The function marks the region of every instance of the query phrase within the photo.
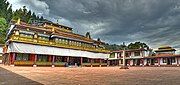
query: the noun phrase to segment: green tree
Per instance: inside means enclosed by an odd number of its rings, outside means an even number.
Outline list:
[[[141,49],[139,48],[149,49],[149,46],[147,44],[139,42],[134,42],[136,43],[131,43],[128,45],[128,49]]]
[[[8,0],[0,0],[0,15],[1,19],[2,17],[6,19],[7,22],[10,22],[12,18],[13,12],[12,11],[12,7],[9,2],[6,1]]]
[[[122,44],[122,45],[113,44],[109,45],[110,44],[106,44],[104,45],[106,49],[112,51],[121,50],[125,49],[123,48],[128,46]]]
[[[5,42],[6,33],[8,25],[6,19],[4,18],[0,18],[0,37],[1,35],[0,40],[0,44],[4,44]]]

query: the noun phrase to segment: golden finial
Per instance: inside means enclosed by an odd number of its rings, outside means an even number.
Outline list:
[[[55,30],[55,28],[52,28],[53,33]]]
[[[16,24],[20,24],[20,19],[19,17]]]

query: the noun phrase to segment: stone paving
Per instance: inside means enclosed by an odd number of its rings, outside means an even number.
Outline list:
[[[13,67],[0,65],[0,85],[2,84],[7,85],[37,85],[41,84],[52,85],[180,85],[180,67],[130,67],[130,68],[126,70],[122,69],[119,69],[119,67],[80,67],[74,68],[54,67],[56,68],[48,67]],[[17,83],[12,83],[15,82]]]

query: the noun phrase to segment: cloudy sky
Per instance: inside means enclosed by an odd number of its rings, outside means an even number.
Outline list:
[[[8,0],[13,6],[13,10],[17,9],[25,5],[29,9],[35,12],[39,15],[41,15],[50,20],[60,23],[74,28],[74,32],[80,34],[85,34],[86,32],[90,32],[93,38],[101,38],[101,40],[112,44],[120,44],[123,42],[127,43],[132,42],[139,41],[147,43],[151,48],[157,48],[160,46],[168,45],[180,50],[180,0]]]

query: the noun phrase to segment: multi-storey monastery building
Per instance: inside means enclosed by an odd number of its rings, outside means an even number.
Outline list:
[[[85,36],[73,33],[73,28],[53,23],[47,22],[46,22],[39,24],[29,24],[21,22],[19,19],[17,23],[12,23],[11,27],[9,28],[9,32],[8,32],[6,45],[4,49],[4,56],[3,63],[15,66],[18,65],[40,66],[62,66],[66,65],[89,66],[106,66],[107,64],[107,60],[109,56],[109,51],[104,49],[106,48],[103,46],[105,43],[100,41],[100,39],[96,40],[93,40],[88,32]]]
[[[154,54],[152,53],[152,49],[147,49],[149,50],[143,49],[137,49],[129,50],[125,50],[125,54],[126,64],[128,66],[179,66],[180,59],[180,55],[175,54],[175,52],[176,50],[171,47],[167,46],[162,47],[158,48],[159,49],[154,51],[156,52]],[[110,65],[115,66],[123,64],[122,62],[123,56],[123,50],[118,50],[120,51],[113,51],[110,56],[109,61],[110,61]]]
[[[17,23],[13,22],[12,23],[11,27],[9,29],[5,46],[3,50],[3,63],[6,64],[14,66],[22,65],[31,66],[70,66],[68,65],[75,66],[87,66],[91,67],[96,66],[118,66],[123,64],[123,55],[125,58],[125,65],[130,66],[168,66],[179,66],[180,59],[180,55],[176,55],[175,52],[176,50],[171,47],[165,46],[167,47],[161,47],[153,53],[151,49],[143,49],[123,50],[113,51],[111,52],[105,49],[104,44],[106,44],[99,39],[97,40],[93,40],[88,32],[85,36],[73,33],[73,28],[53,23],[49,22],[45,22],[36,24],[31,24],[23,23],[19,19]]]

